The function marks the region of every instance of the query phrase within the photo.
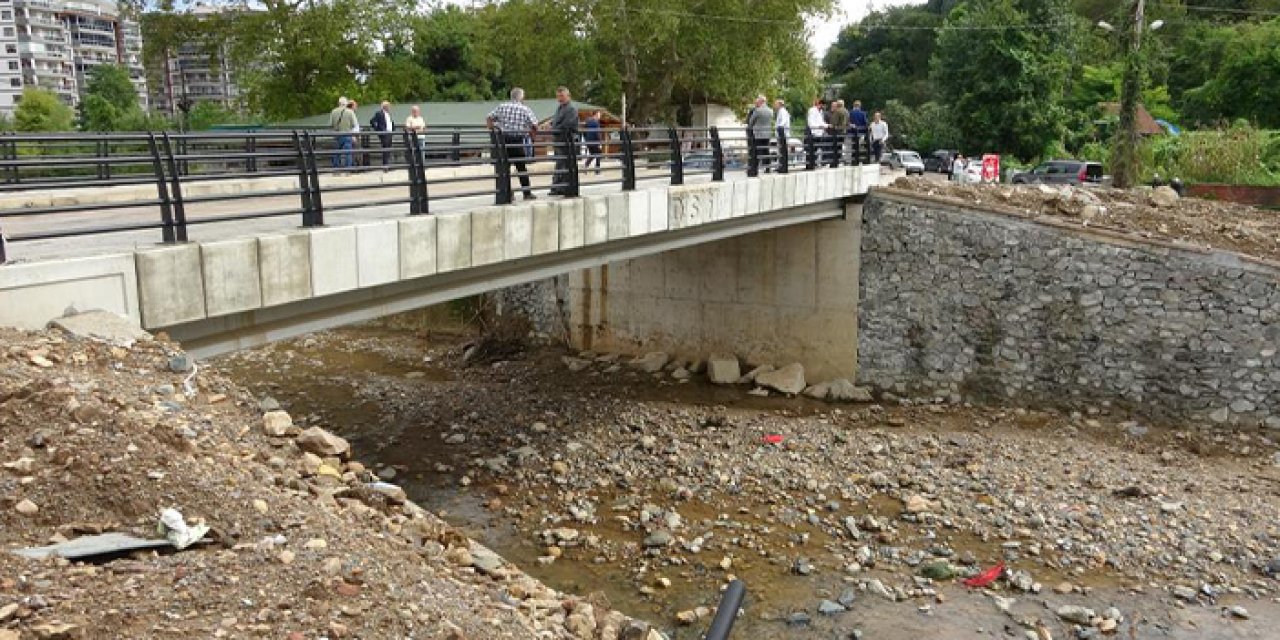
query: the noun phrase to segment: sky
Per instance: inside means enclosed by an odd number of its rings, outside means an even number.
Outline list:
[[[872,11],[894,6],[916,4],[924,4],[925,0],[838,0],[837,14],[830,19],[812,19],[809,24],[814,36],[810,41],[815,55],[821,60],[830,46],[834,43],[843,27],[851,23],[859,21]]]

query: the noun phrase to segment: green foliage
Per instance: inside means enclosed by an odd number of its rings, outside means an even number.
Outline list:
[[[843,94],[846,100],[860,99],[867,105],[884,105],[892,98],[911,106],[917,106],[931,99],[929,76],[931,59],[935,50],[936,34],[931,29],[942,25],[942,17],[926,8],[912,7],[895,7],[882,12],[875,12],[861,22],[843,30],[824,58],[824,67],[833,81],[845,84]]]
[[[946,107],[935,102],[928,102],[916,108],[911,107],[900,101],[890,99],[883,108],[884,119],[890,123],[894,148],[916,150],[923,154],[936,149],[953,149],[960,148],[962,141],[952,119],[952,114]]]
[[[225,108],[217,103],[209,101],[201,101],[193,105],[187,115],[187,129],[194,131],[202,131],[212,129],[215,125],[234,124],[247,124],[254,123],[255,119],[247,117],[240,113]]]
[[[136,90],[125,67],[113,64],[102,64],[89,69],[87,86],[80,101],[81,129],[88,131],[109,131],[130,130],[145,119],[140,107]]]
[[[1050,33],[1025,28],[1032,24],[1070,24],[1071,17],[1062,1],[1000,0],[972,0],[953,9],[946,24],[957,29],[943,31],[938,40],[933,77],[943,103],[950,107],[965,149],[977,152],[996,151],[1025,159],[1038,157],[1063,139],[1067,117],[1063,104],[1063,91],[1068,69],[1062,42]]]
[[[408,97],[423,100],[437,100],[462,101],[491,99],[499,95],[496,90],[501,70],[501,60],[490,51],[485,16],[478,12],[466,11],[453,5],[411,19],[413,61],[425,70],[434,85],[429,92]]]
[[[21,101],[15,109],[14,118],[15,130],[22,132],[58,132],[71,131],[74,127],[75,113],[70,107],[61,102],[57,95],[47,90],[30,87],[23,90]]]
[[[1156,173],[1167,179],[1176,177],[1188,182],[1224,183],[1264,186],[1280,186],[1280,135],[1273,131],[1260,130],[1246,123],[1242,123],[1228,129],[1190,132],[1178,137],[1162,137],[1147,141],[1144,146],[1144,162],[1146,178]]]
[[[1197,33],[1203,40],[1188,43],[1179,53],[1174,65],[1194,81],[1203,80],[1198,86],[1182,86],[1186,90],[1180,95],[1183,111],[1195,121],[1205,123],[1242,118],[1253,120],[1264,127],[1280,127],[1280,111],[1275,108],[1280,102],[1280,42],[1280,17],[1269,22],[1207,28]]]

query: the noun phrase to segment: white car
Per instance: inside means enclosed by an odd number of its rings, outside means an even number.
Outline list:
[[[957,160],[952,169],[952,180],[961,184],[975,184],[983,182],[983,161],[979,158],[965,158],[963,168],[957,166],[961,161]]]
[[[923,176],[925,171],[923,159],[917,152],[907,150],[893,151],[886,160],[891,168],[904,170],[908,176],[913,175],[919,175]]]

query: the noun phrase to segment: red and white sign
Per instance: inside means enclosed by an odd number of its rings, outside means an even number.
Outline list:
[[[995,154],[984,154],[982,158],[982,180],[985,182],[999,182],[1000,178],[1000,156]]]

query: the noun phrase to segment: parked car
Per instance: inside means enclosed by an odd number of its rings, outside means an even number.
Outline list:
[[[1104,175],[1101,163],[1075,160],[1052,160],[1041,164],[1028,172],[1015,173],[1010,180],[1015,184],[1052,184],[1091,185],[1102,184]]]
[[[893,169],[899,169],[904,170],[908,176],[915,174],[918,175],[923,175],[925,171],[925,167],[924,162],[916,151],[903,150],[901,151],[894,151],[884,156],[882,164],[888,166]]]
[[[952,164],[955,158],[960,152],[957,150],[936,150],[929,155],[923,162],[925,171],[934,172],[945,174],[950,174],[952,169]]]
[[[952,166],[953,170],[950,179],[961,184],[975,184],[983,182],[983,163],[981,158],[965,158],[964,163],[962,167],[956,165],[953,160]]]

